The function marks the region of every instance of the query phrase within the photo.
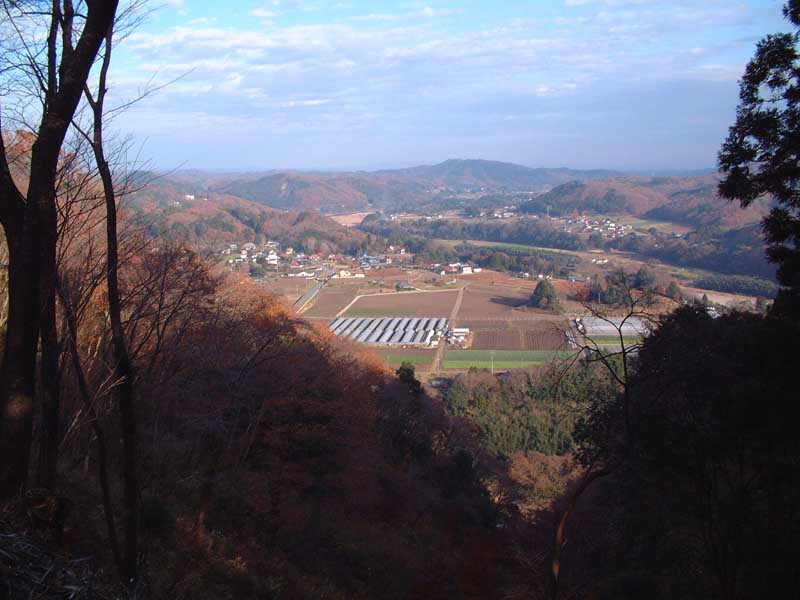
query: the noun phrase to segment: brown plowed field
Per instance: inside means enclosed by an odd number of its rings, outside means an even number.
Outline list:
[[[265,286],[267,290],[284,297],[290,305],[306,293],[312,284],[303,279],[289,278],[271,278],[266,280]]]
[[[449,317],[458,294],[457,290],[442,292],[411,292],[376,295],[363,297],[354,303],[344,316],[369,316],[373,317],[384,316],[423,317]]]
[[[530,291],[509,286],[477,284],[470,284],[465,292],[458,316],[465,319],[476,318],[481,318],[489,316],[504,316],[518,308],[526,305],[530,296]]]
[[[314,301],[314,305],[302,314],[308,317],[322,317],[333,318],[341,310],[351,302],[355,295],[352,291],[329,291],[323,290]]]
[[[470,327],[473,331],[473,342],[470,348],[475,349],[520,350],[557,350],[566,348],[565,335],[561,332],[569,327],[567,322],[541,321],[519,322],[510,323],[505,321],[491,322],[475,322],[476,327],[471,327],[472,323],[459,321],[458,327]]]

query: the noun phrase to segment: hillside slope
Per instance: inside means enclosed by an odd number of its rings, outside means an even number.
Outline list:
[[[726,228],[736,228],[758,223],[768,211],[770,204],[766,198],[756,201],[746,209],[718,198],[716,189],[720,176],[713,174],[694,177],[621,177],[592,181],[574,181],[559,186],[521,206],[522,212],[562,215],[586,211],[602,214],[612,214],[627,213],[645,218],[665,220],[697,226],[720,226]]]
[[[308,252],[332,253],[357,251],[369,239],[368,235],[355,229],[346,228],[327,217],[311,211],[298,212],[278,210],[262,204],[231,195],[213,193],[203,196],[188,193],[191,187],[179,182],[164,179],[150,183],[147,187],[127,198],[123,207],[137,225],[146,227],[151,235],[178,238],[190,242],[197,247],[214,248],[230,242],[275,240]]]

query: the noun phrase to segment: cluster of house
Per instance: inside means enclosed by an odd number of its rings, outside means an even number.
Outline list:
[[[240,263],[263,264],[276,266],[281,263],[281,259],[290,259],[294,254],[294,250],[290,247],[286,249],[283,253],[279,255],[280,250],[280,246],[277,242],[269,241],[260,246],[251,242],[240,245],[236,244],[229,244],[220,252],[221,256],[226,257],[228,265],[235,265]]]
[[[258,244],[250,242],[241,244],[229,244],[222,249],[219,254],[232,270],[237,270],[245,266],[261,265],[268,267],[282,267],[281,272],[290,277],[302,277],[351,278],[366,277],[363,273],[354,272],[389,267],[398,262],[405,262],[407,258],[406,249],[400,246],[392,245],[388,246],[385,254],[353,256],[342,254],[331,254],[317,253],[307,254],[289,247],[282,249],[278,242],[269,241],[263,244]],[[347,269],[332,270],[349,264]],[[326,270],[320,274],[320,269]]]
[[[470,265],[458,262],[456,263],[451,263],[446,265],[437,263],[429,265],[429,270],[440,275],[456,274],[467,275],[481,272],[482,268],[478,267],[474,267]]]
[[[564,231],[570,233],[601,233],[604,237],[612,239],[625,236],[633,230],[633,226],[617,223],[609,218],[597,219],[593,219],[589,217],[579,217],[575,218],[565,219]]]
[[[506,206],[504,207],[492,210],[483,210],[479,212],[478,216],[482,218],[501,219],[507,219],[515,217],[517,208],[516,206]]]

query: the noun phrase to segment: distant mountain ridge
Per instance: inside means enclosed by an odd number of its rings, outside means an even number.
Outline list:
[[[330,213],[366,210],[408,208],[418,202],[431,199],[439,194],[515,191],[543,192],[552,187],[569,181],[595,179],[620,175],[618,172],[605,170],[577,170],[565,168],[532,168],[516,164],[478,159],[451,159],[435,165],[424,165],[401,169],[333,173],[289,171],[285,172],[272,172],[259,177],[248,177],[226,182],[214,190],[268,205],[276,208],[297,210],[312,209]]]
[[[404,176],[431,181],[446,185],[457,186],[488,186],[502,188],[516,188],[557,185],[571,180],[598,179],[621,175],[620,172],[608,170],[580,170],[565,168],[534,168],[511,163],[478,159],[450,159],[435,165],[425,165],[403,169],[376,171],[375,175]]]
[[[233,197],[274,209],[296,211],[312,210],[325,214],[375,211],[404,212],[436,209],[440,201],[455,197],[477,198],[501,194],[518,194],[515,203],[536,196],[521,206],[522,212],[564,214],[576,211],[609,214],[627,213],[645,218],[678,222],[696,226],[711,225],[734,228],[759,222],[769,207],[768,200],[761,200],[744,210],[717,197],[718,174],[708,170],[697,170],[688,175],[650,176],[633,176],[610,170],[581,170],[565,168],[533,168],[511,163],[478,159],[450,159],[438,164],[372,171],[333,172],[271,171],[256,173],[211,173],[199,171],[180,171],[163,176],[163,182],[186,194],[208,197]]]

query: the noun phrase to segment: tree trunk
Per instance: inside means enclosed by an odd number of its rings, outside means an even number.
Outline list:
[[[0,219],[9,244],[9,315],[0,389],[0,500],[17,494],[26,484],[31,449],[37,344],[43,315],[54,298],[55,248],[57,234],[55,197],[56,171],[62,146],[99,48],[114,21],[118,0],[88,0],[83,30],[74,48],[71,35],[63,35],[60,53],[57,48],[57,31],[59,27],[71,27],[72,9],[60,15],[60,4],[55,0],[50,18],[50,34],[47,39],[46,83],[42,116],[31,152],[30,169],[27,197],[23,197],[12,180],[3,143],[0,139]]]
[[[0,401],[2,408],[0,420],[0,500],[13,497],[23,490],[27,481],[32,433],[36,354],[38,335],[38,255],[22,245],[33,235],[20,235],[21,239],[7,235],[9,250],[8,282],[9,310],[0,386]]]
[[[85,95],[92,110],[93,124],[91,144],[102,184],[106,210],[106,229],[107,255],[106,270],[109,316],[111,324],[112,346],[115,379],[118,383],[115,392],[119,404],[121,433],[123,442],[122,463],[125,513],[124,518],[125,541],[124,548],[124,567],[127,585],[133,588],[137,585],[138,576],[139,528],[139,488],[137,470],[137,426],[134,401],[134,371],[126,341],[121,312],[121,304],[118,275],[119,249],[117,230],[117,215],[116,196],[111,169],[106,158],[103,140],[103,125],[104,103],[107,90],[107,75],[113,48],[113,27],[108,28],[105,38],[105,50],[98,77],[97,97],[93,98],[87,87]]]
[[[116,198],[110,169],[103,155],[101,130],[96,130],[95,155],[104,190],[107,214],[107,277],[109,316],[111,322],[112,344],[115,367],[115,379],[119,382],[116,392],[119,404],[121,429],[123,445],[123,465],[125,519],[125,569],[129,584],[135,584],[138,577],[138,545],[139,489],[137,471],[137,426],[134,405],[133,369],[128,350],[122,322],[120,293],[118,279],[118,246]]]
[[[41,315],[41,359],[40,368],[42,383],[42,408],[37,486],[55,491],[58,459],[60,402],[59,390],[60,386],[60,372],[59,368],[60,348],[56,323],[56,306],[54,288],[50,275],[55,275],[55,265],[48,265],[40,279],[40,292],[43,296],[43,309]]]
[[[108,536],[114,561],[121,579],[126,578],[123,566],[118,540],[107,470],[107,449],[104,432],[97,418],[77,346],[78,330],[75,314],[69,294],[65,292],[63,286],[59,286],[57,280],[57,289],[65,313],[69,337],[67,342],[84,408],[88,414],[97,442],[97,461],[98,475],[102,496]]]

